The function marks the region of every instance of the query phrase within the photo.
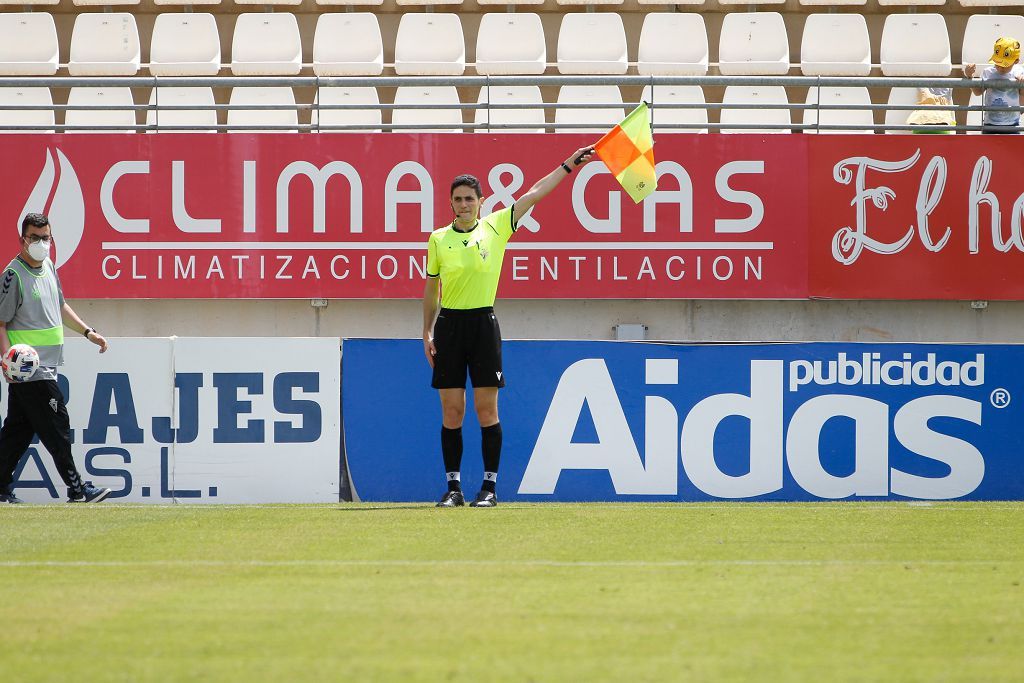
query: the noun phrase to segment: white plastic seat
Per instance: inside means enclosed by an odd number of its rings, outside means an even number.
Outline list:
[[[560,88],[557,99],[558,108],[555,113],[555,124],[586,124],[594,127],[586,128],[556,129],[556,132],[573,132],[604,133],[625,118],[620,89],[615,85],[603,86],[567,85]],[[570,109],[563,106],[572,104],[608,104],[606,108],[580,109]]]
[[[61,0],[0,0],[0,6],[15,6],[19,8],[25,8],[31,6],[35,6],[58,5]]]
[[[705,4],[705,0],[684,0],[680,1],[672,0],[638,0],[638,5],[643,6],[670,6],[681,5],[696,6]]]
[[[966,118],[966,125],[971,126],[981,126],[983,123],[983,116],[984,112],[980,111],[968,111]],[[972,91],[969,101],[968,106],[983,106],[983,96],[973,94]],[[967,134],[981,134],[981,131],[967,131]]]
[[[54,75],[58,67],[58,39],[54,21],[52,15],[42,12],[35,13],[0,13],[0,75]]]
[[[34,131],[22,131],[10,130],[10,126],[53,126],[55,122],[54,112],[51,108],[37,110],[0,110],[0,132],[6,133],[31,132],[53,133],[54,129]],[[52,106],[52,99],[49,89],[45,87],[0,87],[0,104],[7,106]]]
[[[863,87],[810,87],[805,104],[818,104],[827,105],[870,105],[871,101],[867,88]],[[872,110],[840,110],[822,110],[804,109],[803,120],[804,125],[838,125],[871,126],[874,122]],[[805,129],[804,133],[872,133],[872,130],[836,129],[825,130]]]
[[[147,111],[146,124],[160,126],[156,132],[175,132],[175,126],[200,126],[207,127],[204,131],[191,130],[185,131],[178,129],[179,132],[216,132],[217,118],[217,111],[213,109],[163,110],[158,111],[151,109]],[[152,90],[149,101],[150,106],[159,104],[160,107],[173,106],[213,106],[215,102],[212,89],[208,87],[163,87]]]
[[[919,101],[918,89],[914,87],[895,87],[890,90],[888,101],[889,106],[917,105]],[[885,125],[906,125],[908,118],[915,109],[909,109],[895,110],[887,109],[885,117]],[[910,134],[912,130],[886,130],[886,134]]]
[[[83,13],[76,16],[72,33],[68,71],[73,76],[105,75],[128,76],[136,74],[140,66],[140,43],[135,17],[129,13]]]
[[[624,3],[624,0],[556,0],[558,6],[582,6],[605,5],[620,5]]]
[[[1020,6],[1024,5],[1024,0],[959,0],[959,4],[965,7],[999,7]]]
[[[244,13],[238,15],[233,34],[231,56],[231,67],[233,75],[296,75],[301,71],[302,55],[300,33],[295,15],[290,13]]]
[[[157,76],[217,76],[221,61],[220,39],[214,15],[209,13],[164,13],[157,16],[154,24],[151,44],[149,69],[151,74]]]
[[[416,125],[430,125],[435,127],[427,129],[393,129],[394,132],[462,132],[463,117],[461,109],[456,108],[460,103],[456,86],[403,86],[397,88],[394,103],[398,107],[392,110],[392,124],[397,126]],[[453,105],[453,109],[423,109],[401,108],[417,104],[430,104],[435,105],[446,104]]]
[[[544,131],[546,121],[544,110],[538,106],[537,108],[521,109],[476,109],[474,120],[475,124],[505,125],[515,125],[517,128],[477,128],[475,132],[519,132],[540,133]],[[488,88],[481,88],[477,103],[504,104],[543,104],[540,88],[536,86],[492,86]]]
[[[881,38],[880,58],[882,74],[886,76],[908,76],[937,77],[948,76],[951,72],[950,43],[944,17],[939,14],[891,14],[886,17]]]
[[[297,132],[298,119],[296,108],[289,109],[254,109],[244,110],[228,109],[227,124],[231,126],[285,126],[294,128],[260,130],[232,131],[228,132],[261,132],[292,133]],[[237,87],[232,90],[229,102],[230,106],[239,105],[280,105],[295,106],[294,93],[290,87]]]
[[[776,12],[737,12],[726,15],[721,28],[719,48],[719,72],[724,75],[786,75],[789,69],[789,47],[787,31],[781,14]]]
[[[504,7],[517,6],[540,5],[544,5],[544,0],[477,0],[477,4],[484,6],[499,5]]]
[[[142,0],[73,0],[72,4],[77,7],[102,6],[113,6],[136,5],[140,5]]]
[[[708,120],[708,114],[705,108],[672,109],[663,107],[663,105],[681,104],[706,104],[705,97],[701,86],[645,86],[642,95],[642,100],[652,105],[651,115],[655,133],[672,132],[707,133],[707,128],[686,128],[676,127],[680,124],[698,124],[706,127]]]
[[[459,5],[463,4],[463,0],[397,0],[396,3],[399,7],[410,6],[416,6],[455,5]]]
[[[622,18],[617,13],[571,13],[563,16],[559,32],[557,46],[557,61],[558,71],[562,74],[625,74],[627,70],[627,51],[626,36]]]
[[[379,23],[376,15],[370,12],[353,12],[349,13],[325,13],[320,15],[316,25],[313,47],[313,71],[318,76],[380,75],[383,70],[383,43]]]
[[[206,6],[222,4],[222,0],[154,0],[154,4],[158,6],[172,6],[189,7],[201,5]]]
[[[905,6],[909,7],[930,5],[935,6],[945,5],[947,0],[879,0],[879,5],[882,7],[900,7]]]
[[[321,6],[379,6],[383,4],[383,0],[316,0],[316,5]]]
[[[312,111],[311,122],[314,126],[355,126],[371,125],[379,127],[372,129],[360,128],[351,130],[358,133],[379,132],[382,119],[377,90],[373,87],[353,87],[349,88],[333,87],[319,88],[313,104],[328,105],[365,105],[365,108],[355,109],[328,109]],[[320,132],[347,132],[339,129],[326,129]]]
[[[395,44],[395,74],[400,75],[462,75],[465,70],[465,41],[460,16],[453,13],[407,14],[401,16]]]
[[[82,133],[132,133],[136,120],[135,110],[129,108],[109,110],[66,110],[65,124],[71,126],[126,126],[124,130],[98,129],[69,130],[65,132]],[[134,105],[131,89],[127,87],[72,87],[69,94],[67,105],[97,105],[130,107]]]
[[[273,6],[296,6],[301,4],[303,0],[270,0],[266,1],[262,0],[234,0],[235,5],[257,5],[262,7]]]
[[[482,75],[516,74],[533,75],[543,74],[546,67],[546,43],[540,15],[533,13],[489,13],[483,15],[478,29],[476,48],[476,72]]]
[[[639,40],[637,68],[640,75],[705,75],[708,70],[709,54],[707,34],[703,15],[696,13],[652,12],[645,16]]]
[[[863,6],[867,4],[867,0],[799,0],[799,4],[804,7],[811,6],[817,7],[824,6],[830,7],[841,6]]]
[[[802,74],[808,76],[869,76],[871,68],[871,54],[868,28],[864,16],[859,14],[829,14],[808,14],[803,32],[800,55]]]
[[[977,14],[969,17],[964,34],[961,56],[961,63],[972,63],[983,65],[987,63],[992,54],[995,41],[1001,36],[1024,36],[1024,16],[1018,15],[987,15]]]
[[[738,109],[722,108],[720,122],[723,126],[721,132],[726,133],[789,133],[790,129],[771,128],[772,125],[791,124],[791,115],[788,109],[770,109],[766,108]],[[775,105],[789,103],[784,86],[727,86],[723,98],[723,105],[744,104]],[[727,127],[736,124],[764,126],[754,129],[731,129]]]

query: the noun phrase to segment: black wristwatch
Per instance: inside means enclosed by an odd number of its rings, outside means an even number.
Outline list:
[[[561,162],[561,167],[565,170],[567,174],[571,174],[572,172],[572,168],[570,168],[565,162]]]
[[[89,327],[83,332],[83,336],[87,338],[88,338],[89,334],[97,332],[98,331],[94,328]]]

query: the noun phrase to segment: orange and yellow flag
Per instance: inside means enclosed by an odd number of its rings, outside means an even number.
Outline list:
[[[657,188],[653,150],[653,137],[651,129],[649,110],[645,102],[641,104],[595,144],[595,151],[635,203],[639,203]]]

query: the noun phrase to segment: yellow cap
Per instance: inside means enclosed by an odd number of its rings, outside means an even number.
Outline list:
[[[1001,67],[1010,67],[1018,61],[1021,51],[1020,42],[1013,38],[1009,37],[1000,37],[995,43],[993,54],[989,61]]]

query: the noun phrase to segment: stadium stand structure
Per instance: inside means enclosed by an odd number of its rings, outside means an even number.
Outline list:
[[[126,130],[123,126],[212,130],[218,126],[282,126],[292,130],[504,130],[513,125],[524,131],[551,130],[554,125],[598,127],[642,99],[651,99],[660,130],[774,130],[784,124],[862,127],[904,124],[917,95],[914,88],[813,86],[771,81],[769,77],[957,77],[961,61],[984,61],[996,35],[1024,35],[1024,15],[995,12],[1020,0],[881,0],[876,6],[863,0],[807,0],[750,4],[732,0],[588,0],[454,1],[396,0],[152,0],[0,0],[0,77],[154,76],[157,82],[130,88],[38,85],[23,81],[0,89],[0,128],[26,126],[45,131],[71,124],[95,130]],[[766,76],[755,85],[720,81],[666,85],[623,81],[581,85],[536,80],[516,85],[377,83],[372,78],[432,76],[540,77],[561,75],[618,76]],[[365,82],[340,88],[303,81],[288,85],[211,84],[169,87],[158,79],[217,76],[363,77]],[[960,124],[977,124],[981,112],[958,111]],[[957,105],[978,104],[964,88],[955,95]]]

